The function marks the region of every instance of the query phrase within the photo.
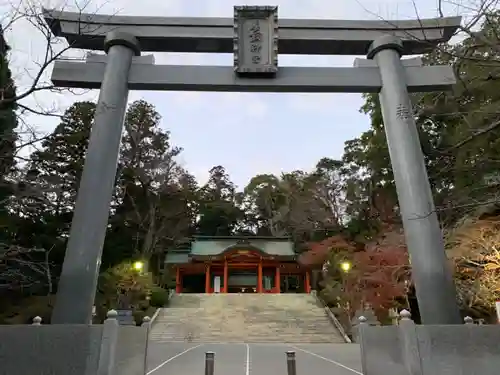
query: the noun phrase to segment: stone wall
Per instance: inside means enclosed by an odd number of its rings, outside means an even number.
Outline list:
[[[363,375],[446,375],[468,374],[495,375],[500,374],[500,325],[474,325],[471,318],[465,318],[466,324],[462,325],[416,325],[410,318],[410,313],[403,309],[399,325],[375,327],[367,325],[364,317],[360,317],[360,323],[358,327],[359,340],[361,347]]]
[[[33,325],[8,325],[0,326],[0,375],[15,375],[38,374],[65,375],[144,375],[146,371],[147,341],[150,329],[148,317],[142,327],[120,326],[116,318],[116,312],[112,310],[108,314],[108,319],[101,325],[42,325],[39,317],[35,318]]]

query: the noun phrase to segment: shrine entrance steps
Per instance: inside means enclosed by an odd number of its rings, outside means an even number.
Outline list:
[[[178,294],[173,296],[168,307],[161,309],[152,329],[150,337],[152,341],[161,342],[173,342],[180,341],[208,343],[345,343],[343,337],[336,329],[327,316],[323,307],[318,304],[314,296],[309,294]]]

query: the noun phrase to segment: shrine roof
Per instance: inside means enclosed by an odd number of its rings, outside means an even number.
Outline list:
[[[236,236],[196,236],[192,238],[191,248],[172,250],[167,253],[165,263],[172,264],[189,263],[193,257],[209,257],[219,255],[225,252],[236,250],[255,250],[274,257],[295,257],[296,254],[293,243],[289,237],[270,237],[254,236],[250,237]]]
[[[266,254],[273,256],[295,256],[294,246],[292,241],[287,237],[253,237],[231,236],[225,237],[221,236],[217,237],[200,236],[193,238],[193,242],[191,248],[191,256],[209,256],[218,255],[230,250],[239,248],[243,249],[254,248],[259,250]]]
[[[165,261],[165,263],[174,264],[179,264],[188,263],[190,262],[189,255],[190,250],[189,249],[186,251],[182,252],[178,250],[177,250],[167,253]]]

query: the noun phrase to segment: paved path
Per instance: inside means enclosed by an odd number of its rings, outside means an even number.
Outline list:
[[[296,352],[296,359],[297,375],[314,375],[318,374],[339,375],[362,375],[360,359],[359,345],[353,344],[301,344],[297,345],[287,344],[205,344],[175,343],[158,343],[150,342],[148,360],[148,375],[204,375],[204,362],[205,352],[210,351],[215,352],[215,375],[286,375],[286,351],[292,350]]]

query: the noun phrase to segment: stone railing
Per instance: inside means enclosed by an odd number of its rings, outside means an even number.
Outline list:
[[[157,308],[155,312],[151,318],[150,323],[151,327],[154,324],[161,310],[161,308]],[[170,299],[176,294],[175,289],[169,289],[168,292],[168,299],[167,306],[170,302]]]
[[[93,325],[75,325],[69,324],[43,325],[41,317],[34,317],[32,325],[10,325],[0,326],[0,358],[2,358],[1,373],[13,375],[32,374],[69,375],[75,374],[90,375],[144,375],[146,371],[147,344],[150,327],[150,318],[146,316],[141,327],[125,326],[119,324],[116,311],[110,310],[103,324]]]
[[[500,325],[474,325],[472,318],[466,317],[464,325],[416,325],[411,319],[410,312],[403,310],[400,314],[399,325],[391,326],[371,326],[367,324],[364,316],[359,317],[358,334],[361,347],[362,366],[364,375],[444,375],[467,374],[495,375],[499,373],[500,363],[500,353],[498,347],[500,340]]]

